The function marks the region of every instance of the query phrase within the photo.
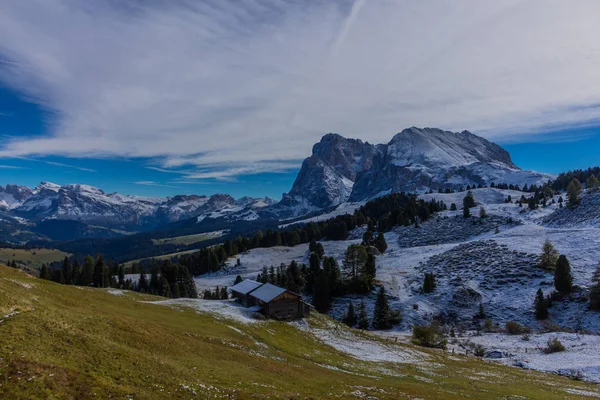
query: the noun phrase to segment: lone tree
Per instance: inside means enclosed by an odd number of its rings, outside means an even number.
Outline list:
[[[234,285],[236,285],[244,280],[243,279],[240,275],[237,275],[234,282]]]
[[[350,302],[346,313],[343,318],[342,322],[348,326],[351,327],[355,326],[357,323],[357,316],[355,312],[354,307],[352,302]]]
[[[599,265],[593,275],[591,283],[589,296],[590,302],[590,309],[597,311],[600,311],[600,265]]]
[[[385,291],[385,287],[381,286],[377,295],[374,311],[373,318],[373,327],[378,330],[389,329],[392,327],[389,317],[390,311],[388,302]]]
[[[567,188],[568,207],[573,208],[578,205],[580,201],[580,197],[582,190],[582,186],[580,182],[576,177],[570,183]]]
[[[385,289],[382,285],[377,295],[374,311],[373,320],[373,328],[380,330],[387,329],[391,329],[395,323],[401,322],[401,316],[399,311],[394,311],[390,309],[386,295]]]
[[[560,255],[556,263],[555,270],[554,279],[554,283],[556,290],[562,293],[569,293],[573,291],[573,278],[571,272],[571,268],[569,263],[565,255]]]
[[[463,215],[465,218],[469,218],[471,216],[470,209],[476,206],[475,200],[471,191],[468,191],[466,195],[463,200]]]
[[[377,236],[375,245],[380,252],[383,253],[386,251],[387,247],[387,245],[383,232],[379,232]]]
[[[358,328],[364,330],[368,329],[369,323],[368,316],[366,311],[366,307],[364,303],[364,300],[361,300],[358,311]]]
[[[435,282],[435,278],[433,273],[426,273],[425,275],[423,287],[423,292],[426,293],[432,293],[436,286]]]
[[[535,315],[536,319],[540,320],[544,320],[548,318],[548,303],[546,299],[543,294],[541,287],[537,292],[535,298],[534,303]]]
[[[593,173],[592,175],[590,175],[586,182],[586,186],[589,192],[597,192],[600,186],[600,182]]]
[[[482,205],[480,208],[479,216],[483,219],[483,218],[487,218],[487,214],[485,209]]]
[[[364,246],[357,244],[353,244],[348,247],[345,253],[343,263],[345,278],[348,277],[354,280],[358,279],[361,271],[364,270],[364,267],[367,261],[367,252]]]
[[[550,240],[546,239],[543,245],[542,252],[540,256],[540,267],[545,270],[552,271],[556,264],[558,257],[558,252]]]

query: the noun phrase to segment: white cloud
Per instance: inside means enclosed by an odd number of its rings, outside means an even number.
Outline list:
[[[0,169],[28,169],[24,167],[23,167],[7,165],[0,165]]]
[[[284,0],[228,1],[224,0],[139,3],[103,1],[92,2],[7,0],[0,3],[0,47],[4,61],[0,66],[0,79],[55,113],[50,136],[4,140],[0,148],[0,156],[55,155],[86,157],[153,157],[163,169],[186,166],[197,170],[183,174],[185,179],[227,179],[237,175],[294,168],[310,153],[311,146],[324,133],[335,132],[373,142],[386,142],[395,133],[408,126],[434,126],[456,130],[468,129],[492,139],[523,140],[519,134],[537,135],[562,125],[600,123],[600,24],[600,3],[596,0],[547,0],[461,1],[357,0],[291,2]]]
[[[163,184],[152,181],[134,181],[136,182],[131,182],[137,185],[149,186],[162,187],[172,188],[176,188],[179,186],[175,186],[167,185]]]

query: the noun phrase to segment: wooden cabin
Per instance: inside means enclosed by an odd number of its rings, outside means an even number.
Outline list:
[[[235,285],[230,288],[233,297],[239,302],[246,307],[250,307],[256,305],[256,301],[254,297],[249,296],[249,293],[263,285],[262,283],[253,280],[247,279]]]
[[[301,318],[309,315],[310,311],[310,307],[302,301],[302,296],[285,289],[269,283],[266,283],[250,292],[247,296],[255,299],[255,304],[261,307],[265,316],[276,319],[292,319]]]

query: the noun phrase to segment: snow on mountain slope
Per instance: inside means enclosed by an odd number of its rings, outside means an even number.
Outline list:
[[[575,284],[582,288],[571,300],[555,301],[550,311],[550,322],[566,329],[585,329],[593,333],[600,333],[600,319],[596,313],[588,309],[585,294],[592,275],[600,260],[600,228],[589,223],[576,227],[560,226],[565,209],[560,209],[557,202],[532,210],[504,200],[510,195],[514,200],[531,194],[516,191],[487,188],[472,190],[478,204],[485,207],[490,217],[480,223],[478,216],[464,221],[461,211],[445,211],[416,227],[398,227],[384,234],[389,247],[384,254],[377,256],[377,282],[386,287],[391,308],[402,310],[403,320],[390,334],[410,335],[410,327],[415,324],[428,324],[434,316],[442,315],[447,321],[468,328],[479,322],[474,317],[482,303],[487,317],[501,328],[507,321],[514,320],[535,330],[542,329],[542,325],[533,314],[533,300],[536,292],[540,287],[545,295],[553,292],[553,274],[542,270],[537,265],[544,240],[550,239],[561,254],[565,254],[571,263]],[[511,362],[525,362],[526,367],[560,373],[583,371],[584,379],[597,380],[599,368],[596,357],[576,357],[589,349],[587,337],[581,334],[571,345],[570,335],[558,334],[568,349],[563,355],[547,356],[538,349],[531,356],[531,363],[526,363],[528,356],[522,352],[521,337],[511,338],[501,334],[485,334],[480,336],[458,338],[459,342],[471,341],[483,344],[487,350],[499,349],[514,355],[500,361]],[[293,260],[308,264],[308,246],[303,244],[298,246],[254,249],[239,255],[241,265],[237,267],[235,258],[228,261],[228,267],[217,273],[196,277],[197,286],[202,289],[231,285],[237,275],[254,279],[264,266],[288,264]],[[355,295],[335,299],[330,314],[340,319],[351,300],[355,306],[363,299],[371,316],[376,296],[374,291],[365,296]],[[340,266],[348,245],[361,242],[359,238],[343,241],[323,241],[325,254],[336,258]],[[427,200],[432,198],[461,206],[465,192],[445,194],[434,193],[419,196]],[[435,272],[437,287],[433,293],[425,294],[421,291],[425,272]],[[588,214],[586,203],[596,201],[595,195],[587,195],[582,199],[581,213],[569,210],[574,216]],[[551,360],[558,362],[563,359],[569,362],[562,367],[548,367]],[[542,346],[551,335],[547,334],[534,342]],[[351,237],[361,237],[363,227],[353,231]],[[555,218],[556,226],[545,225],[548,218]],[[435,245],[428,238],[438,239]]]
[[[0,192],[0,208],[5,202],[15,215],[34,220],[38,220],[46,218],[69,219],[110,226],[157,226],[181,220],[200,216],[204,218],[210,215],[217,216],[219,212],[247,211],[248,214],[240,218],[258,218],[258,215],[249,215],[254,210],[273,204],[273,200],[266,198],[255,199],[249,197],[237,200],[226,194],[217,194],[212,196],[180,195],[168,198],[129,196],[113,193],[107,194],[100,189],[88,185],[72,184],[61,186],[47,182],[43,182],[20,202],[16,202],[4,192]]]
[[[9,184],[6,187],[0,186],[0,210],[9,210],[19,206],[26,200],[34,194],[28,187]]]
[[[497,145],[467,131],[456,133],[433,128],[418,129],[413,127],[402,131],[389,142],[385,152],[374,159],[372,169],[364,171],[357,177],[350,200],[354,201],[363,200],[381,192],[389,191],[396,192],[422,192],[441,189],[459,189],[469,185],[488,185],[492,183],[501,183],[525,185],[538,184],[552,178],[552,176],[531,171],[521,171],[512,161],[508,152]]]
[[[325,135],[313,148],[312,155],[305,160],[291,190],[274,209],[283,218],[296,217],[335,206],[347,201],[355,202],[364,201],[393,192],[426,192],[430,190],[463,188],[468,185],[488,185],[492,183],[504,183],[523,186],[545,182],[554,176],[532,171],[522,171],[512,161],[508,152],[499,146],[467,131],[456,133],[433,128],[412,128],[406,129],[394,136],[388,144],[374,145],[334,134]]]
[[[559,227],[582,228],[591,227],[600,228],[600,192],[595,193],[585,194],[582,198],[580,203],[576,208],[572,209],[564,207],[549,215],[544,219],[544,223],[551,227]]]

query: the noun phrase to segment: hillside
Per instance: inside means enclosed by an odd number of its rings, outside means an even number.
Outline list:
[[[414,324],[427,324],[435,317],[465,332],[458,340],[466,343],[480,340],[477,330],[485,321],[475,318],[481,304],[496,330],[501,330],[507,321],[516,321],[536,331],[544,332],[546,340],[556,337],[562,332],[589,332],[564,339],[572,344],[567,352],[556,357],[554,362],[537,348],[526,356],[528,361],[540,356],[540,362],[526,365],[562,374],[580,374],[583,379],[600,383],[600,347],[591,345],[600,331],[600,320],[596,312],[589,310],[586,296],[592,275],[600,259],[600,230],[591,223],[578,228],[545,225],[547,220],[565,214],[595,218],[595,215],[559,208],[558,199],[534,210],[504,201],[509,195],[516,200],[524,193],[501,189],[486,188],[472,190],[477,206],[472,210],[473,219],[463,219],[462,210],[441,212],[418,226],[398,226],[384,234],[388,247],[385,253],[377,257],[376,281],[385,287],[391,306],[402,311],[403,321],[393,328],[395,333],[406,335]],[[195,277],[200,291],[217,286],[231,286],[236,276],[255,279],[264,266],[288,264],[293,260],[309,264],[308,244],[291,247],[257,248],[230,259],[228,268],[216,273]],[[581,288],[570,298],[555,302],[550,309],[550,319],[542,323],[534,318],[533,300],[538,288],[547,296],[554,291],[553,274],[539,268],[539,255],[546,238],[570,261],[575,284]],[[360,243],[366,227],[357,227],[345,241],[322,241],[325,255],[334,257],[342,267],[345,249],[350,245]],[[330,316],[340,319],[351,301],[356,305],[363,298],[370,316],[377,296],[374,291],[364,296],[353,295],[335,298]],[[463,193],[421,195],[423,199],[462,204]],[[437,289],[431,294],[422,294],[424,275],[432,271],[436,276]],[[504,339],[486,334],[481,340],[487,350],[503,348]],[[525,344],[517,344],[502,362],[520,363],[518,354]],[[585,195],[580,207],[584,207],[595,199],[595,195]],[[488,218],[478,218],[480,205],[486,207]],[[595,356],[588,358],[590,351]]]
[[[597,387],[585,383],[485,362],[472,358],[454,356],[390,342],[343,328],[323,316],[312,316],[304,323],[287,323],[255,320],[247,311],[228,302],[196,300],[161,301],[157,298],[126,292],[63,286],[33,278],[21,272],[2,266],[0,270],[0,364],[0,397],[15,399],[46,398],[119,398],[152,399],[226,398],[235,399],[262,398],[430,398],[443,399],[525,397],[531,399],[593,398],[600,395]]]

